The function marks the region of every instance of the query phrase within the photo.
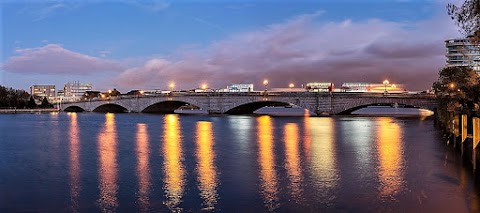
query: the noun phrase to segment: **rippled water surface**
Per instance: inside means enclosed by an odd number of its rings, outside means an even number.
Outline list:
[[[480,212],[479,186],[475,184],[472,172],[464,168],[458,156],[447,146],[439,131],[433,127],[433,120],[408,119],[381,117],[323,117],[289,118],[262,116],[192,116],[133,114],[60,113],[56,114],[24,114],[0,116],[0,211],[81,212],[114,211],[134,212],[183,211],[187,212],[210,211],[239,212],[291,211],[332,212],[419,212],[431,211],[452,212]]]

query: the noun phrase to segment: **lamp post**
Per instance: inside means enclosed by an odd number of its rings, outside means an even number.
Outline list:
[[[263,82],[265,90],[266,93],[267,90],[268,82],[269,81],[265,79]]]
[[[290,82],[289,87],[291,91],[294,87],[294,84],[292,83],[291,84]]]
[[[389,81],[388,80],[384,80],[383,83],[385,87],[384,92],[385,96],[387,93],[387,86],[389,83]]]
[[[207,84],[202,84],[202,86],[201,87],[204,92],[205,92],[206,88],[207,88]]]
[[[175,85],[172,81],[172,83],[170,83],[169,87],[172,93]]]
[[[451,83],[447,86],[449,87],[449,91],[456,91],[455,90],[456,85],[453,83]],[[453,93],[449,92],[450,96],[454,95],[454,92]]]

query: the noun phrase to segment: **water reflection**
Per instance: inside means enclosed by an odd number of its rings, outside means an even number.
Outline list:
[[[268,116],[261,116],[257,118],[257,129],[259,152],[259,160],[258,158],[260,169],[261,193],[263,197],[266,207],[271,211],[279,207],[278,198],[278,182],[275,167],[274,145],[273,136],[273,126],[271,118]]]
[[[149,157],[149,140],[147,128],[147,124],[137,124],[136,142],[137,164],[138,189],[137,196],[137,202],[139,205],[141,212],[149,212],[149,200],[150,184],[151,186],[150,180]]]
[[[74,212],[78,212],[78,200],[80,193],[81,189],[80,182],[80,161],[79,157],[80,153],[80,146],[79,131],[77,117],[77,113],[67,113],[70,118],[69,140],[70,144],[69,148],[70,156],[69,160],[70,162],[70,169],[69,173],[70,179],[70,190],[71,210]]]
[[[289,187],[291,191],[291,195],[294,200],[298,202],[302,199],[302,177],[298,146],[299,146],[299,139],[298,128],[297,124],[291,123],[285,124],[284,132],[285,144],[286,160],[285,165],[287,170],[289,182]]]
[[[330,201],[335,198],[334,194],[330,191],[336,187],[339,177],[336,163],[335,140],[334,119],[325,117],[323,118],[317,117],[313,117],[307,119],[311,143],[311,170],[317,186],[321,192],[321,198],[325,200]]]
[[[380,197],[385,198],[393,199],[393,196],[401,190],[404,180],[404,173],[403,175],[404,167],[402,157],[403,152],[401,127],[391,118],[385,117],[377,118],[377,144],[379,163],[380,167],[378,171],[380,182],[379,188],[380,192]]]
[[[115,114],[111,113],[105,114],[106,121],[103,129],[100,133],[98,137],[99,166],[99,184],[100,196],[98,200],[100,208],[103,212],[114,212],[118,205],[117,195],[118,191],[117,178],[117,164],[116,160],[117,156],[117,136],[115,122]]]
[[[165,204],[170,210],[175,211],[180,211],[182,210],[179,206],[182,200],[185,184],[185,170],[182,161],[183,161],[182,156],[181,136],[180,125],[178,115],[173,114],[169,114],[164,116],[164,143],[163,147],[164,165],[164,188],[166,195],[166,200]]]
[[[198,162],[197,165],[198,178],[200,193],[200,195],[203,200],[203,210],[214,210],[218,198],[217,189],[218,184],[216,168],[214,162],[215,158],[215,154],[213,148],[214,141],[212,127],[212,122],[199,121],[201,122],[197,122],[196,129],[197,149],[196,153]]]
[[[358,165],[357,169],[361,178],[370,178],[370,176],[376,174],[369,172],[375,167],[371,165],[373,165],[375,161],[373,160],[375,153],[374,147],[375,147],[373,138],[375,138],[375,122],[370,119],[358,118],[353,120],[349,120],[341,123],[343,131],[342,132],[342,137],[349,140],[349,146],[353,149],[353,153],[356,158],[356,165]]]

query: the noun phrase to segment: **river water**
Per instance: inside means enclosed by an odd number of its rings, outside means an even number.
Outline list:
[[[458,155],[449,147],[439,131],[433,127],[433,119],[374,117],[318,117],[292,118],[261,116],[190,116],[138,114],[55,113],[51,114],[17,114],[0,116],[0,211],[66,212],[157,212],[164,211],[187,212],[210,211],[235,212],[416,212],[480,212],[480,188],[471,171],[464,167]]]

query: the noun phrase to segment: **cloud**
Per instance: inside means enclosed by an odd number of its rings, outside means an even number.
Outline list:
[[[42,47],[34,48],[16,49],[16,52],[20,55],[11,57],[3,64],[2,69],[8,72],[17,73],[55,74],[87,74],[106,71],[118,71],[126,69],[121,63],[90,56],[68,50],[57,44],[48,44]]]
[[[268,78],[272,87],[286,87],[290,81],[298,85],[313,81],[334,82],[338,86],[343,82],[380,82],[387,78],[394,83],[406,84],[410,90],[429,89],[432,83],[437,77],[438,70],[445,65],[444,46],[443,42],[446,38],[459,36],[456,29],[447,16],[435,16],[430,19],[413,23],[401,23],[374,19],[359,21],[346,20],[338,22],[321,22],[321,11],[315,13],[298,16],[281,23],[270,25],[261,30],[241,33],[213,43],[207,47],[193,50],[175,59],[160,58],[147,61],[144,65],[126,70],[115,80],[125,87],[148,87],[153,86],[166,88],[170,80],[185,88],[196,87],[204,81],[219,88],[232,83],[254,83],[258,88],[264,78]]]
[[[17,12],[21,15],[28,15],[33,18],[33,21],[40,21],[56,15],[57,14],[66,12],[80,7],[83,3],[79,1],[49,1],[43,2],[40,1],[36,2],[29,2],[28,6],[24,7]],[[24,1],[27,2],[29,1]]]

